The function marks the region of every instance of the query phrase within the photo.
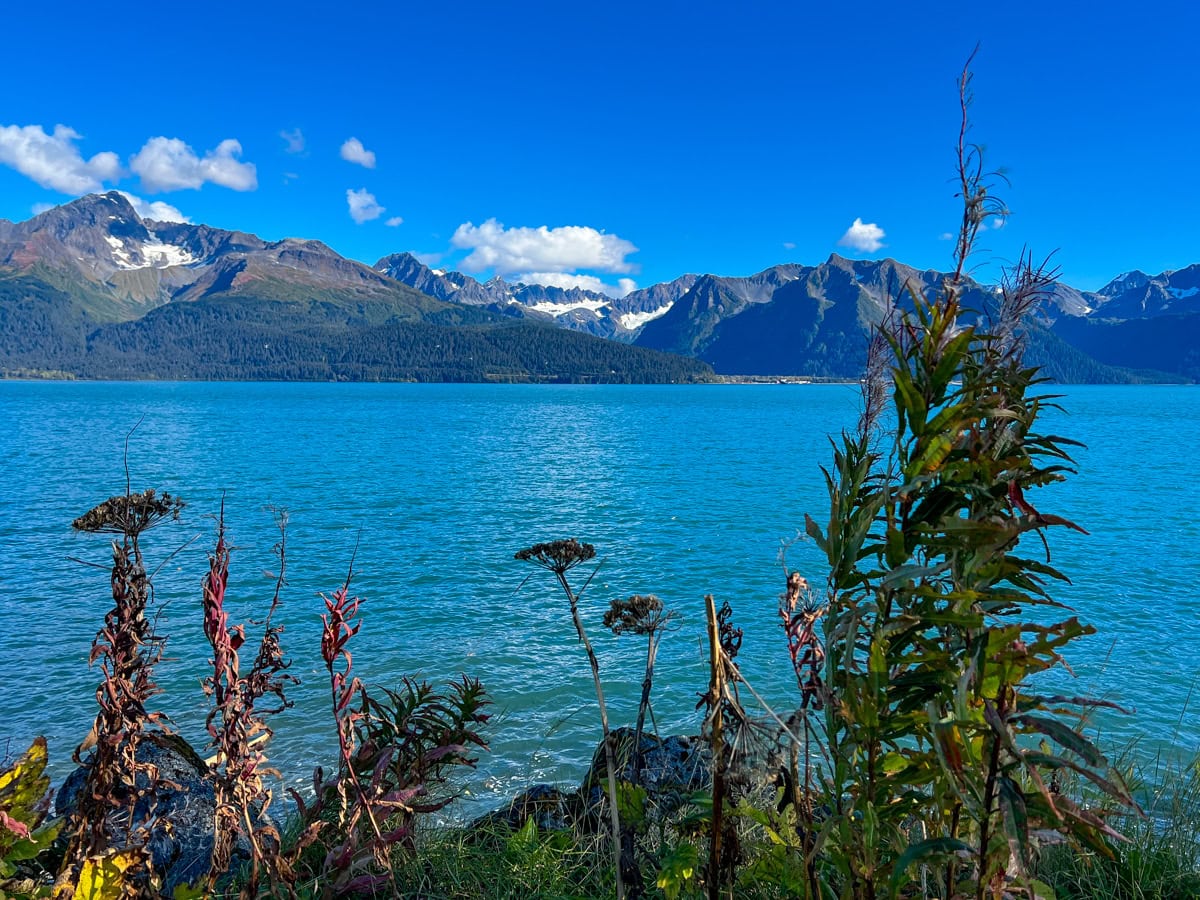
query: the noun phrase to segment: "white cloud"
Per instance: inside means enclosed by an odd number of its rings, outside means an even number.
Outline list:
[[[190,223],[190,219],[182,214],[179,209],[162,201],[146,201],[141,198],[120,190],[121,195],[129,202],[140,217],[166,222]]]
[[[351,137],[342,144],[340,154],[342,159],[362,166],[369,169],[374,169],[376,165],[376,156],[374,152],[367,150],[359,139]]]
[[[949,232],[944,232],[939,235],[939,240],[945,241],[949,241],[954,239],[954,235]]]
[[[144,187],[154,193],[184,189],[198,189],[208,181],[240,192],[257,189],[257,177],[255,164],[239,161],[243,149],[237,140],[225,139],[212,151],[199,158],[190,146],[178,138],[152,137],[131,160],[131,169],[139,176]]]
[[[68,194],[79,194],[102,190],[103,182],[117,180],[122,174],[119,157],[115,153],[104,151],[85,161],[74,142],[82,137],[69,127],[60,124],[55,126],[52,134],[47,134],[40,125],[20,126],[0,126],[0,163],[9,166],[44,187]]]
[[[785,241],[787,242],[783,242],[783,247],[788,250],[794,250],[796,247],[796,243],[789,241]]]
[[[388,218],[385,223],[388,227],[397,227],[403,224],[403,218],[399,216]]]
[[[445,254],[438,252],[423,253],[414,251],[408,251],[413,257],[426,266],[432,266],[438,264],[443,259]]]
[[[874,253],[884,246],[882,239],[886,236],[884,230],[875,223],[865,223],[857,217],[838,242],[839,246],[847,247],[860,252]]]
[[[32,205],[32,214],[36,216],[55,208],[55,204],[40,202]]]
[[[300,128],[296,128],[291,131],[283,130],[279,132],[279,136],[286,142],[285,152],[292,154],[298,154],[303,153],[306,147],[306,140]]]
[[[551,229],[543,226],[537,228],[519,227],[507,229],[494,219],[489,219],[478,227],[468,221],[457,228],[450,241],[454,247],[472,250],[461,265],[469,272],[491,268],[501,275],[519,272],[563,273],[579,269],[589,269],[617,273],[632,273],[637,268],[624,258],[637,251],[637,247],[627,240],[584,226],[564,226]]]
[[[535,273],[516,274],[513,279],[518,282],[556,287],[564,289],[579,288],[596,293],[600,293],[613,297],[623,297],[638,288],[634,280],[627,278],[618,279],[617,285],[606,284],[598,277],[591,275],[563,273]]]
[[[385,208],[378,203],[374,195],[370,193],[365,189],[347,190],[346,195],[350,216],[358,225],[378,218],[385,212]]]

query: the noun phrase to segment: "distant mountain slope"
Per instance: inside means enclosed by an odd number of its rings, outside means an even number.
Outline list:
[[[696,356],[710,363],[719,374],[784,375],[854,378],[863,370],[868,328],[882,319],[892,304],[911,309],[911,288],[926,296],[934,296],[946,274],[931,270],[917,270],[890,259],[878,261],[850,260],[835,254],[819,266],[777,266],[749,278],[700,277],[664,316],[646,325],[636,339],[637,345]],[[1114,301],[1128,310],[1131,295],[1156,297],[1161,303],[1138,304],[1156,315],[1191,298],[1192,270],[1104,289],[1108,292],[1086,293],[1058,284],[1045,303],[1044,316],[1053,327],[1030,322],[1027,361],[1041,366],[1046,377],[1056,381],[1118,383],[1199,378],[1195,362],[1196,332],[1200,316],[1163,317],[1179,323],[1179,332],[1167,341],[1152,338],[1156,326],[1096,320]],[[994,289],[968,281],[963,308],[984,311],[996,303]],[[1157,356],[1152,345],[1165,352]]]
[[[86,355],[77,370],[81,376],[126,379],[146,378],[222,380],[345,380],[623,382],[675,382],[702,379],[711,372],[699,361],[633,348],[550,326],[516,321],[449,326],[396,318],[381,323],[359,322],[348,324],[336,307],[311,307],[298,317],[294,304],[251,297],[165,305],[134,322],[106,325],[88,336]]]
[[[1130,272],[1120,276],[1093,294],[1093,308],[1087,315],[1091,319],[1127,320],[1168,316],[1187,316],[1200,314],[1200,265],[1193,265],[1184,269],[1166,272],[1156,276],[1149,276],[1139,271]]]
[[[280,299],[319,298],[380,320],[399,314],[416,318],[440,307],[428,297],[377,273],[366,265],[345,259],[319,241],[291,239],[268,243],[252,235],[187,224],[142,220],[122,194],[112,192],[86,197],[52,209],[23,223],[0,226],[0,268],[37,279],[69,293],[97,321],[120,321],[135,318],[156,306],[221,294],[264,296]]]
[[[1131,369],[1165,372],[1182,379],[1200,382],[1200,315],[1191,313],[1174,315],[1158,314],[1149,317],[1124,320],[1085,318],[1060,318],[1053,324],[1053,333],[1074,348],[1103,364]],[[1161,380],[1149,375],[1145,380]]]
[[[666,315],[645,327],[637,339],[637,345],[697,356],[712,364],[717,373],[810,375],[828,377],[856,377],[865,362],[867,329],[882,319],[892,303],[907,306],[906,286],[911,284],[926,292],[934,290],[944,276],[936,272],[922,272],[890,260],[878,262],[848,260],[835,254],[819,266],[777,266],[745,279],[702,276]]]

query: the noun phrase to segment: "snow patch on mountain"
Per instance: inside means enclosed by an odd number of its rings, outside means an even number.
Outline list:
[[[556,316],[582,309],[586,309],[593,312],[597,312],[610,304],[609,300],[594,299],[596,300],[584,300],[568,303],[558,303],[551,301],[543,301],[526,306],[531,310]],[[506,292],[506,296],[512,297],[511,292]]]
[[[111,247],[114,261],[120,269],[133,270],[148,268],[166,268],[177,266],[190,265],[198,260],[184,248],[156,241],[142,243],[132,242],[128,243],[110,235],[106,235],[104,239]],[[131,255],[131,251],[141,258],[142,262],[135,262]]]
[[[187,265],[194,263],[196,259],[185,249],[174,245],[162,243],[148,243],[142,246],[143,257],[147,260],[146,265],[158,268]]]
[[[663,316],[674,306],[673,302],[651,311],[632,312],[614,317],[618,324],[625,330],[633,331],[642,327],[647,323]]]

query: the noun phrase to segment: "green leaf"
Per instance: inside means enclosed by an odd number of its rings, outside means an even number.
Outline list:
[[[940,566],[928,566],[912,564],[895,566],[887,573],[880,583],[881,588],[891,587],[908,580],[916,580],[924,577],[938,574],[944,568]]]
[[[693,882],[699,866],[699,854],[697,848],[688,842],[681,842],[663,859],[655,884],[661,889],[668,900],[676,900],[682,889]]]
[[[961,840],[943,836],[925,840],[909,846],[896,863],[889,884],[889,891],[893,897],[904,880],[907,870],[916,863],[933,858],[941,859],[960,852],[970,851],[970,847]]]
[[[537,846],[538,837],[538,828],[534,817],[530,816],[519,830],[508,839],[507,846],[508,851],[526,852]]]
[[[914,435],[920,435],[924,430],[924,425],[927,414],[927,408],[925,403],[906,368],[900,368],[895,371],[893,381],[895,389],[895,399],[899,410],[907,414],[909,425]]]
[[[940,468],[953,449],[953,436],[943,433],[934,435],[918,459],[910,462],[906,469],[906,475],[910,476],[934,472]]]
[[[646,819],[646,807],[648,795],[645,787],[626,781],[619,781],[617,785],[617,806],[620,823],[627,824],[635,829],[643,825]]]
[[[825,539],[820,527],[810,515],[805,514],[806,533],[822,551],[827,551],[827,547]]]
[[[1062,722],[1048,717],[1024,714],[1013,717],[1013,721],[1026,726],[1053,739],[1061,746],[1075,753],[1089,765],[1095,767],[1107,767],[1107,760],[1103,755],[1084,735]]]

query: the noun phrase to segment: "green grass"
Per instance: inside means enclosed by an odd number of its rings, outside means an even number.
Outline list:
[[[472,832],[458,828],[431,829],[421,834],[417,855],[399,860],[395,868],[397,893],[400,897],[434,900],[462,900],[485,897],[495,899],[611,897],[614,882],[609,841],[603,836],[575,838],[565,833],[539,834],[530,827],[517,832]]]
[[[1160,756],[1148,764],[1133,763],[1123,766],[1127,781],[1145,811],[1146,816],[1114,815],[1109,823],[1128,839],[1124,842],[1114,842],[1112,859],[1090,851],[1080,851],[1062,845],[1046,849],[1039,865],[1039,877],[1055,889],[1058,900],[1195,900],[1200,897],[1200,757],[1188,763],[1164,761]]]

